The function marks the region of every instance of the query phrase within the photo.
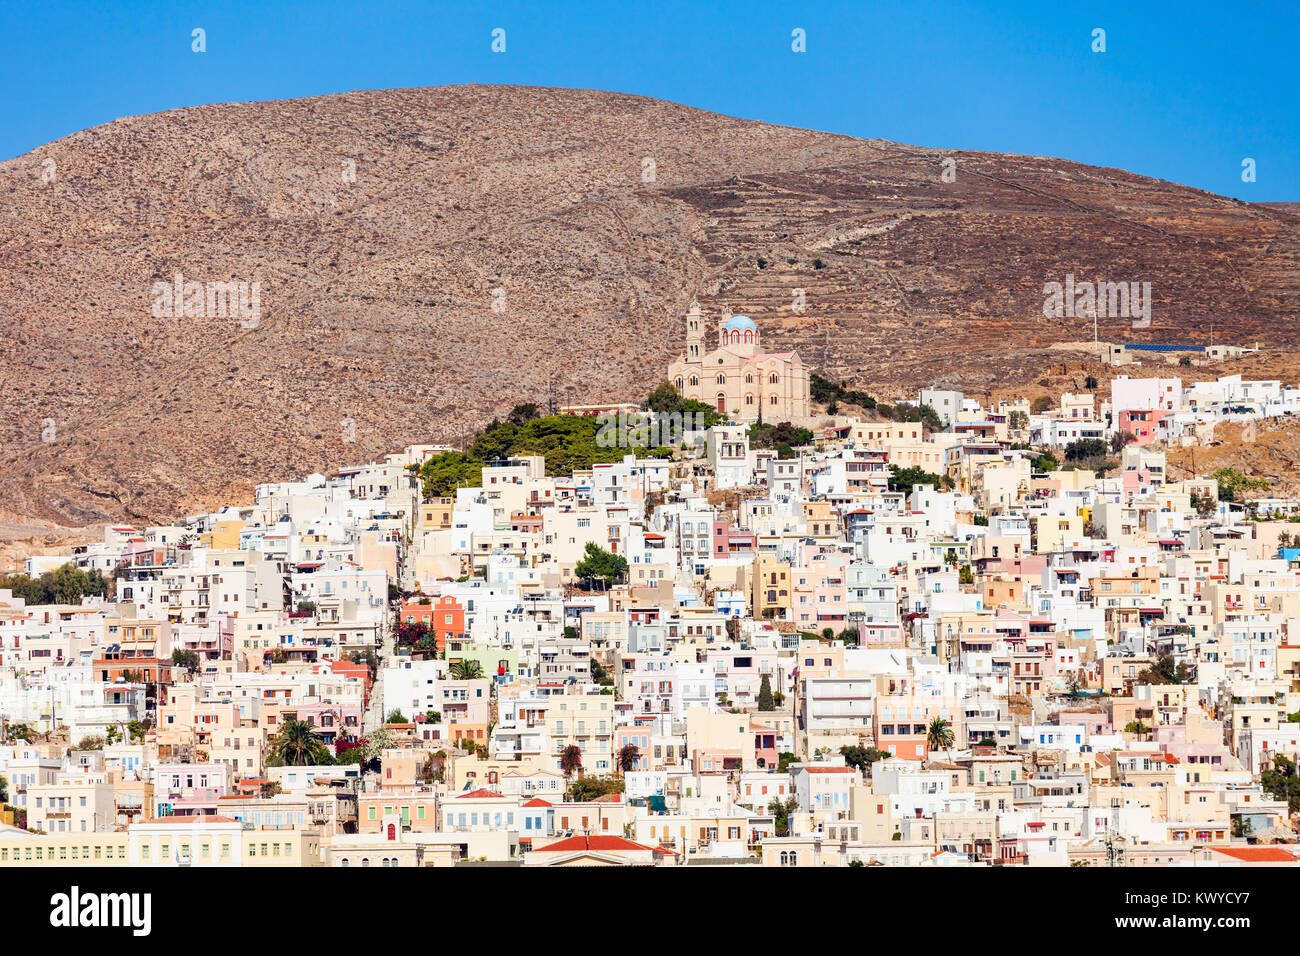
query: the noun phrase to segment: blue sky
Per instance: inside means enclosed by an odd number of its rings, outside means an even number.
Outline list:
[[[62,136],[124,116],[204,103],[285,98],[360,89],[428,86],[471,82],[593,88],[649,95],[745,118],[928,146],[1049,155],[1120,168],[1249,200],[1300,200],[1300,137],[1295,66],[1300,4],[1291,3],[928,2],[881,0],[722,3],[667,0],[634,3],[354,0],[350,2],[37,2],[5,0],[0,16],[0,158],[9,159]],[[191,52],[191,30],[206,30],[207,53]],[[491,52],[491,30],[506,29],[506,52]],[[806,31],[806,53],[790,49],[795,27]],[[1092,52],[1094,28],[1105,29],[1106,52]],[[1242,161],[1255,159],[1256,182],[1242,181]]]

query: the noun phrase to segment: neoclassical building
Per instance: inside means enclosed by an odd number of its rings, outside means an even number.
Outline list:
[[[692,301],[686,316],[686,353],[669,367],[669,379],[684,397],[706,402],[735,420],[750,422],[760,420],[773,424],[786,421],[798,424],[810,418],[809,374],[795,351],[767,353],[760,350],[760,333],[754,321],[746,316],[724,313],[718,324],[718,346],[705,353],[704,334],[704,317],[698,302]]]

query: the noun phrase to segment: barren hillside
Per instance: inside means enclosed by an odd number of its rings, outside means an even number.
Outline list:
[[[1042,318],[1043,282],[1079,278],[1153,283],[1152,327],[1134,331],[1127,320],[1102,320],[1102,338],[1207,341],[1212,319],[1216,341],[1294,345],[1300,288],[1300,215],[1293,204],[1253,205],[1145,177],[1048,158],[938,151],[749,122],[644,98],[591,91],[465,86],[353,93],[293,101],[205,106],[124,119],[70,136],[0,166],[0,487],[7,511],[71,526],[116,519],[163,520],[247,494],[253,484],[376,456],[412,440],[456,440],[517,401],[637,399],[656,383],[681,340],[680,313],[693,295],[712,313],[726,304],[757,319],[771,344],[794,346],[821,373],[892,396],[932,382],[959,385],[976,393],[1040,379],[1061,354],[1051,343],[1091,338],[1091,322]],[[155,318],[153,285],[180,274],[187,280],[260,282],[261,318],[254,329],[235,317]],[[956,181],[942,181],[942,160],[956,159]],[[807,311],[792,311],[794,289],[806,289]]]

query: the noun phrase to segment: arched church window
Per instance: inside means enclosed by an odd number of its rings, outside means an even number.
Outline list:
[[[747,373],[745,379],[746,384],[753,384],[753,377],[752,373]]]
[[[746,330],[744,334],[744,340],[746,344],[751,344],[753,341],[753,332],[750,330]]]
[[[778,405],[778,396],[773,394],[770,398],[769,403],[772,405]]]
[[[724,373],[719,373],[716,378],[716,382],[720,385],[724,385],[726,381],[726,377]]]
[[[677,389],[680,390],[683,386],[683,380],[681,377],[677,377],[675,384]]]
[[[690,386],[697,386],[699,383],[698,376],[692,375],[690,378]]]
[[[772,372],[769,376],[769,384],[777,384],[779,380],[778,373]]]
[[[751,394],[747,394],[745,398],[745,405],[754,405],[754,396]]]

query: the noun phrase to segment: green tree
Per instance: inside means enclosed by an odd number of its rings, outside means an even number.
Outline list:
[[[963,585],[972,585],[976,582],[971,565],[964,564],[960,567],[959,574],[959,583]]]
[[[514,406],[508,417],[509,422],[516,425],[520,425],[540,417],[538,406],[534,403],[523,403]]]
[[[1179,684],[1190,683],[1195,679],[1192,670],[1185,662],[1175,663],[1173,656],[1169,654],[1162,654],[1157,657],[1155,663],[1139,672],[1136,682],[1140,684]]]
[[[1054,471],[1059,468],[1059,461],[1052,452],[1046,450],[1036,454],[1031,463],[1032,470],[1042,473]]]
[[[1078,462],[1093,461],[1104,458],[1107,452],[1107,443],[1101,439],[1078,439],[1067,444],[1065,451],[1065,458],[1067,462]]]
[[[775,710],[775,704],[771,687],[770,675],[765,673],[761,675],[760,689],[757,700],[757,709],[761,712],[769,712]]]
[[[931,485],[938,489],[944,485],[946,476],[927,472],[918,466],[913,466],[906,468],[889,465],[890,483],[894,490],[910,494],[916,485]]]
[[[880,750],[873,746],[864,747],[857,745],[841,746],[840,752],[844,759],[847,766],[855,767],[865,774],[869,771],[870,766],[875,762],[889,757],[888,753]]]
[[[405,724],[409,722],[400,709],[393,709],[388,714],[385,723],[390,724]]]
[[[305,721],[297,719],[289,719],[282,726],[279,732],[272,741],[270,749],[272,765],[288,765],[293,766],[330,764],[334,763],[327,747],[315,734],[311,726]]]
[[[1273,767],[1260,772],[1260,786],[1276,800],[1286,800],[1291,814],[1300,813],[1300,776],[1297,776],[1294,762],[1288,758],[1279,754],[1274,756]]]
[[[791,458],[794,454],[793,447],[811,444],[814,436],[812,431],[786,421],[774,425],[760,422],[751,425],[747,433],[752,448],[779,448],[783,446],[791,449]]]
[[[1211,473],[1210,477],[1218,482],[1219,500],[1235,502],[1242,500],[1242,496],[1245,492],[1267,490],[1269,486],[1268,480],[1261,478],[1251,478],[1233,468],[1221,468]]]
[[[798,809],[798,800],[794,797],[789,797],[784,802],[774,798],[770,801],[767,808],[768,812],[774,817],[775,833],[777,837],[790,836],[789,815]]]
[[[954,734],[948,721],[940,717],[934,717],[927,730],[927,750],[931,751],[944,749],[951,750],[954,744]]]
[[[595,543],[588,541],[585,548],[586,557],[575,565],[575,575],[588,581],[601,580],[606,587],[623,579],[628,570],[627,560],[623,556],[610,553]]]
[[[592,658],[590,662],[592,679],[598,684],[605,686],[613,686],[615,682],[605,666],[599,660]]]
[[[34,734],[30,726],[25,723],[18,723],[9,725],[7,730],[8,736],[11,740],[16,740],[30,744],[34,738]]]
[[[198,654],[195,650],[188,648],[178,648],[173,650],[172,655],[172,664],[183,669],[188,673],[193,674],[201,667],[201,662]]]
[[[450,677],[455,680],[474,680],[483,678],[483,671],[481,663],[474,659],[461,659],[451,663],[449,670]]]
[[[108,581],[97,568],[88,572],[69,562],[34,579],[24,574],[0,577],[0,588],[8,588],[17,596],[22,597],[27,604],[39,605],[56,603],[78,605],[83,596],[107,597],[109,589]]]

